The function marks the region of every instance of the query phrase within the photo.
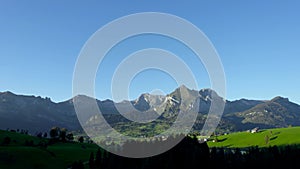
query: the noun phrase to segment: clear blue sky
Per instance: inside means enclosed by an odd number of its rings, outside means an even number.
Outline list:
[[[161,12],[173,14],[188,20],[200,28],[212,42],[217,50],[223,63],[227,80],[227,99],[232,100],[243,98],[254,99],[270,99],[278,95],[286,97],[295,102],[300,103],[300,80],[299,76],[300,70],[300,4],[297,0],[278,1],[274,0],[218,1],[211,0],[207,1],[179,1],[159,0],[143,1],[137,0],[123,1],[54,1],[20,1],[8,0],[0,2],[0,91],[11,91],[18,94],[24,94],[46,96],[57,102],[69,99],[72,95],[72,80],[74,67],[78,55],[85,42],[94,32],[107,23],[122,16],[139,12]],[[115,65],[120,61],[115,55],[122,56],[145,47],[159,47],[172,51],[185,59],[195,74],[199,83],[199,88],[210,87],[205,70],[200,63],[195,63],[184,58],[190,53],[184,48],[175,42],[167,45],[168,40],[161,38],[157,41],[157,36],[151,37],[136,37],[128,40],[127,45],[131,46],[128,50],[120,45],[106,57],[104,66],[97,70],[102,73],[97,74],[96,87],[97,96],[101,99],[110,98],[110,92],[107,87]],[[173,79],[167,75],[154,70],[141,73],[134,79],[130,88],[130,95],[133,99],[143,92],[149,92],[154,89],[159,88],[168,93],[175,89],[176,85]]]

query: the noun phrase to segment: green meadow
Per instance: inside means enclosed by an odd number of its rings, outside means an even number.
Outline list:
[[[209,147],[218,147],[237,148],[241,148],[254,146],[263,147],[267,147],[276,145],[277,146],[292,145],[296,145],[300,144],[300,127],[292,127],[288,128],[281,128],[271,129],[261,130],[256,133],[246,132],[238,132],[226,135],[219,136],[213,137],[208,142]]]

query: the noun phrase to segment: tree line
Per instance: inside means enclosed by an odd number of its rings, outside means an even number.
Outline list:
[[[243,168],[247,169],[258,168],[270,168],[274,169],[279,168],[299,168],[298,163],[298,159],[300,156],[300,148],[297,146],[286,146],[280,147],[274,146],[266,148],[251,147],[246,149],[218,148],[209,148],[206,142],[201,143],[200,144],[196,138],[185,137],[180,143],[165,153],[156,156],[145,158],[128,158],[119,156],[108,152],[102,149],[99,149],[95,152],[91,152],[88,164],[90,169],[155,169],[153,168],[162,169],[172,169],[176,168],[187,169],[203,168],[210,169],[220,168],[225,169],[238,169]],[[132,148],[132,143],[126,143],[123,148]],[[77,162],[78,166],[74,166],[74,169],[80,169],[81,163]],[[145,143],[139,143],[142,145],[134,144],[141,147]]]
[[[45,138],[45,140],[41,140],[37,143],[34,143],[34,141],[30,139],[31,140],[25,140],[24,144],[22,145],[27,146],[35,146],[46,147],[49,145],[59,142],[74,142],[75,140],[75,138],[72,132],[69,132],[66,128],[52,127],[49,131],[49,135],[48,132],[37,132],[33,135],[39,138]],[[17,144],[18,140],[13,139],[8,136],[5,136],[2,141],[0,139],[0,146],[5,146],[10,145],[12,142]],[[28,130],[19,129],[13,130],[15,129],[7,129],[8,132],[18,133],[26,135],[30,135]],[[84,138],[83,136],[79,136],[77,139],[78,142],[83,143],[85,139]]]

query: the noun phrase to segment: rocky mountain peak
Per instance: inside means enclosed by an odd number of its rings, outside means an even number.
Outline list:
[[[214,90],[207,88],[203,89],[202,88],[199,92],[200,97],[206,101],[211,101],[213,97],[214,96],[218,96],[218,95]]]
[[[271,100],[273,102],[282,103],[286,102],[285,103],[290,101],[288,100],[290,99],[286,98],[279,96],[278,96],[276,97]]]

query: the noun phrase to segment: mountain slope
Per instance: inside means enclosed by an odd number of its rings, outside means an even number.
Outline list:
[[[96,101],[102,114],[115,124],[119,122],[127,122],[126,118],[120,118],[120,114],[119,110],[126,114],[132,113],[132,116],[146,116],[154,118],[158,116],[165,118],[174,120],[179,110],[186,112],[195,110],[196,106],[199,106],[198,114],[198,118],[195,125],[197,130],[201,130],[203,124],[205,120],[210,107],[213,96],[220,101],[225,102],[225,108],[222,120],[220,124],[220,128],[229,128],[230,131],[242,130],[256,126],[265,128],[276,127],[285,127],[289,125],[300,125],[300,106],[291,102],[285,98],[277,97],[269,101],[249,100],[244,99],[232,101],[226,101],[222,98],[214,91],[210,89],[202,89],[199,91],[191,90],[184,86],[181,86],[169,94],[165,96],[147,94],[143,94],[135,100],[116,103],[110,100]],[[90,101],[95,99],[90,97],[79,95],[69,100],[58,103],[51,102],[50,98],[45,98],[30,96],[17,95],[10,92],[0,92],[0,128],[3,129],[9,128],[14,129],[27,129],[33,132],[38,131],[47,131],[53,126],[65,127],[71,130],[77,130],[81,129],[74,108],[74,100],[77,100],[84,107],[88,110],[90,106]],[[96,110],[92,110],[91,112],[87,112],[83,120],[88,124],[97,124],[92,121],[98,118],[94,117]]]
[[[48,98],[44,98],[32,96],[28,96],[16,95],[10,92],[4,92],[0,94],[0,128],[4,129],[9,128],[17,129],[18,128],[23,129],[27,129],[31,131],[44,131],[49,128],[53,126],[58,126],[65,127],[71,129],[76,129],[80,128],[79,124],[77,123],[77,119],[75,114],[71,110],[71,106],[69,106],[65,109],[59,104],[53,102]]]
[[[225,107],[224,114],[234,113],[238,112],[242,112],[247,110],[259,104],[264,103],[264,101],[256,100],[249,100],[245,99],[241,99],[239,100],[231,101],[227,101]]]
[[[294,103],[290,102],[287,98],[279,97],[275,97],[275,98],[269,101],[267,101],[257,105],[250,109],[239,113],[236,113],[235,116],[242,118],[242,119],[241,123],[245,124],[246,123],[250,123],[254,124],[258,126],[263,126],[265,125],[271,127],[286,127],[290,125],[300,125],[300,106]]]

